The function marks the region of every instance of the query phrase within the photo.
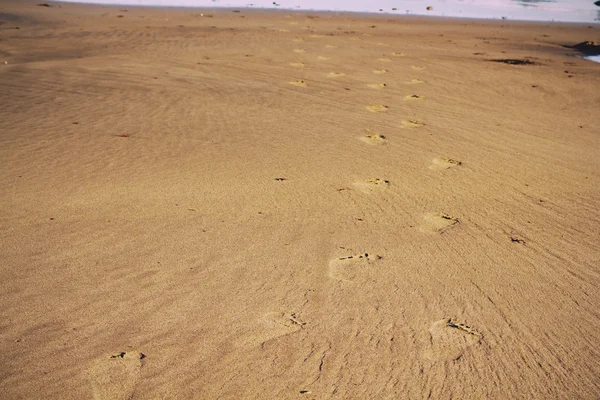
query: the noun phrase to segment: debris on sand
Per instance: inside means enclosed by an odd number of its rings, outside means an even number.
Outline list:
[[[566,47],[575,49],[586,55],[600,55],[600,43],[591,41],[586,41],[577,44],[573,46],[564,46]]]

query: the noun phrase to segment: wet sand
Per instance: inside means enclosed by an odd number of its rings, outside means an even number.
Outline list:
[[[460,398],[597,399],[600,395],[600,249],[599,105],[600,66],[561,46],[599,38],[599,26],[454,20],[324,13],[156,9],[65,4],[42,8],[33,1],[0,3],[0,224],[0,398],[155,399],[381,399]]]

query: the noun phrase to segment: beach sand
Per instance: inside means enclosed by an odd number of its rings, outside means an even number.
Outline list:
[[[600,120],[600,65],[580,58],[575,51],[561,46],[600,38],[599,26],[305,12],[107,7],[8,0],[0,3],[0,220],[0,398],[5,399],[451,399],[597,399],[600,395]],[[532,64],[516,65],[491,61],[497,59],[529,60]]]

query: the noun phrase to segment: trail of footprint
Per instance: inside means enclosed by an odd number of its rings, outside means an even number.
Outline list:
[[[423,100],[424,98],[424,96],[413,94],[411,95],[404,96],[406,101]]]
[[[412,79],[412,80],[405,83],[410,84],[418,84],[425,83],[425,81],[421,79]]]
[[[422,70],[427,69],[423,66],[412,66],[411,68],[414,70]]]
[[[445,214],[428,213],[423,216],[423,222],[420,228],[421,231],[426,232],[442,233],[449,228],[459,223],[458,219]]]
[[[443,170],[453,168],[462,165],[462,162],[454,159],[446,158],[436,158],[432,160],[432,165],[429,166],[429,169],[436,170]]]
[[[392,56],[399,57],[405,56],[405,54],[401,52],[395,52],[391,54]]]
[[[296,53],[304,53],[307,51],[304,49],[294,49],[293,51]]]
[[[300,42],[304,42],[304,39],[300,38],[294,38],[293,40],[294,42],[298,42],[298,43]]]
[[[365,181],[358,181],[354,182],[354,186],[359,190],[364,193],[369,194],[378,191],[384,190],[388,188],[390,184],[389,180],[378,178],[371,178]]]
[[[389,71],[386,69],[377,69],[372,71],[374,74],[378,74],[379,75],[387,73]]]
[[[304,63],[300,62],[293,62],[288,65],[299,68],[303,68],[305,65]]]
[[[375,89],[382,89],[388,86],[387,85],[386,83],[377,83],[375,84],[367,84],[368,87]]]
[[[402,123],[403,128],[414,128],[421,127],[425,125],[423,122],[416,120],[404,120],[400,123]]]
[[[389,108],[389,106],[383,105],[370,105],[372,106],[367,106],[366,109],[372,112],[381,113],[387,112]]]
[[[301,87],[307,87],[307,85],[305,81],[303,80],[295,80],[297,81],[293,81],[289,82],[290,84]]]
[[[365,275],[374,262],[375,262],[383,258],[377,255],[371,255],[367,253],[362,253],[364,254],[352,255],[344,257],[339,257],[330,261],[329,266],[329,276],[334,279],[341,281],[352,282]]]
[[[335,77],[333,78],[338,77],[344,76],[346,75],[345,73],[337,72],[331,72],[326,75],[329,77]]]
[[[387,140],[385,136],[371,131],[367,130],[368,135],[362,136],[361,135],[360,140],[366,143],[373,145],[382,145],[387,143]]]
[[[105,356],[93,362],[87,371],[87,375],[91,383],[93,398],[97,400],[107,400],[120,399],[127,400],[133,397],[142,367],[146,356],[143,353],[135,351],[128,351]]]
[[[426,358],[434,361],[439,360],[443,361],[460,359],[469,347],[480,344],[482,340],[482,335],[466,324],[458,323],[450,318],[445,318],[435,322],[431,325],[429,330],[431,347],[425,354]]]

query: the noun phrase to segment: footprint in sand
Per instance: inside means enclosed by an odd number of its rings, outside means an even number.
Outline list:
[[[405,100],[408,101],[420,100],[424,99],[424,97],[420,95],[412,94],[413,95],[409,95],[405,96]]]
[[[307,87],[307,85],[305,81],[303,80],[297,80],[289,82],[290,84],[301,87]]]
[[[388,58],[379,58],[378,60],[382,62],[391,62],[392,60]]]
[[[378,74],[379,75],[387,73],[389,71],[386,69],[377,69],[372,71],[374,74]]]
[[[295,21],[290,21],[289,24],[292,25],[299,25],[299,22]]]
[[[362,253],[364,254],[353,255],[335,258],[329,262],[329,276],[334,279],[341,281],[351,282],[357,280],[360,276],[364,276],[376,261],[381,260],[382,256],[367,254],[369,253]]]
[[[320,60],[329,60],[330,58],[331,57],[322,56],[318,56],[317,59]]]
[[[257,341],[261,343],[270,340],[297,332],[305,326],[305,323],[300,320],[296,313],[291,312],[271,312],[264,315],[260,320],[260,324],[262,331],[256,337]]]
[[[392,56],[396,57],[400,57],[405,56],[405,54],[401,52],[395,52],[391,54]]]
[[[462,165],[462,162],[454,159],[446,158],[436,158],[432,160],[432,165],[429,166],[429,169],[436,170],[443,170],[453,168]]]
[[[330,73],[326,75],[329,77],[341,77],[346,75],[345,73],[337,72],[330,72]]]
[[[140,372],[146,357],[143,353],[135,351],[127,351],[104,356],[94,362],[87,371],[87,374],[91,384],[93,396],[95,400],[130,399],[133,397],[139,378]]]
[[[459,223],[458,219],[445,214],[428,213],[423,216],[423,222],[420,228],[421,231],[425,232],[442,233],[451,227]]]
[[[390,186],[390,181],[388,180],[377,178],[372,178],[365,181],[360,181],[354,182],[354,186],[361,192],[369,194],[377,191],[381,191],[386,189]]]
[[[403,128],[414,128],[421,127],[425,125],[423,122],[416,120],[404,120],[401,122]]]
[[[303,68],[305,65],[304,63],[300,62],[293,62],[288,65],[299,68]]]
[[[367,129],[367,135],[363,136],[360,137],[360,140],[366,143],[373,145],[381,145],[386,144],[387,140],[385,136],[371,131]]]
[[[338,46],[333,45],[329,45],[329,44],[324,47],[326,48],[337,48]]]
[[[405,83],[410,84],[418,84],[425,83],[425,81],[421,79],[412,79],[412,80]]]
[[[423,66],[412,66],[410,67],[414,70],[423,70],[426,68]]]
[[[305,40],[301,38],[294,38],[293,41],[296,42],[302,42]]]
[[[307,51],[304,49],[294,49],[293,51],[296,53],[304,53]]]
[[[373,89],[382,89],[388,86],[387,85],[386,83],[377,83],[375,84],[367,84],[367,86]]]
[[[438,360],[446,361],[451,360],[455,361],[461,358],[467,349],[472,346],[480,344],[483,338],[481,334],[468,325],[456,322],[450,318],[444,318],[444,319],[434,322],[429,329],[431,347],[425,352],[425,357],[433,361]]]
[[[372,106],[367,106],[366,109],[372,112],[379,113],[383,113],[388,111],[389,107],[390,106],[380,105],[370,105]]]
[[[315,38],[322,38],[326,36],[323,35],[315,34],[311,34],[313,35],[310,35],[310,37]]]

